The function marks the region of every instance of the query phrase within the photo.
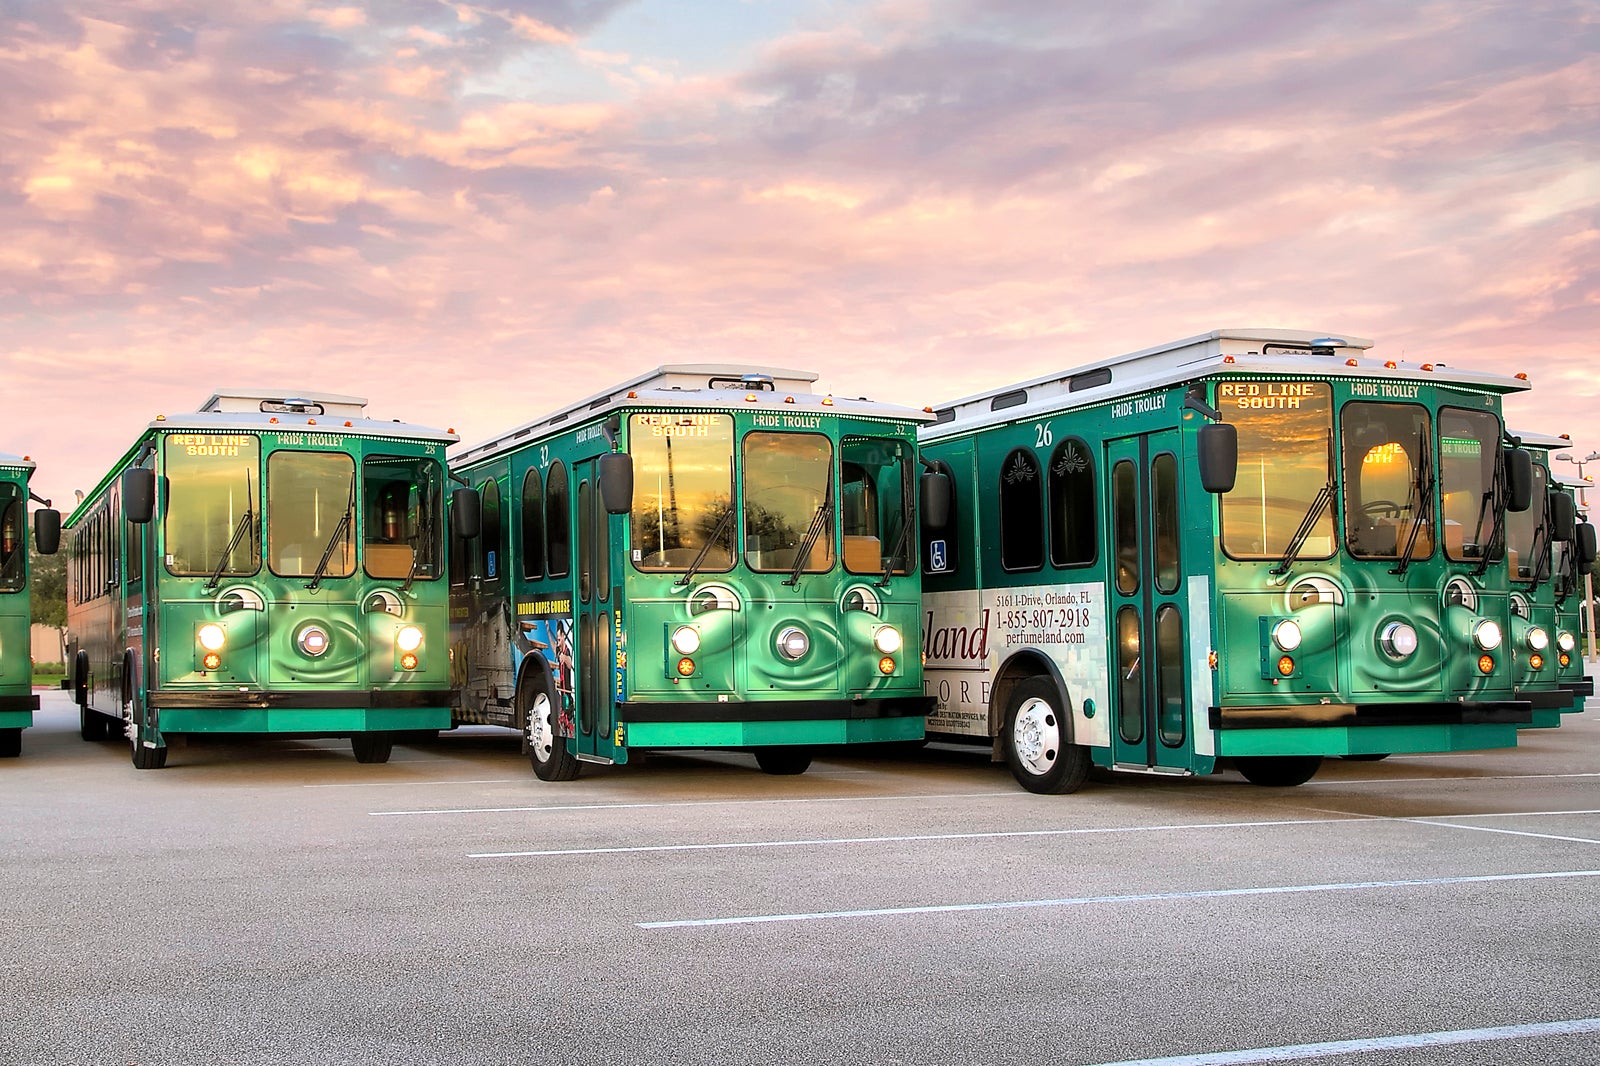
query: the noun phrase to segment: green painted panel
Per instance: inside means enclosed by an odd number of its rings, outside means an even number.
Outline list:
[[[186,708],[165,708],[158,713],[162,734],[195,733],[347,733],[354,732],[447,729],[451,726],[448,708],[323,709],[253,708],[213,709]]]
[[[1503,724],[1473,724],[1467,725],[1336,727],[1224,730],[1217,733],[1218,757],[1313,754],[1330,755],[1458,751],[1516,747],[1517,726]]]
[[[29,711],[0,712],[0,728],[26,728],[33,726],[33,712]]]
[[[627,740],[629,748],[699,748],[789,745],[807,746],[867,743],[921,739],[923,735],[923,719],[919,717],[877,719],[716,723],[712,722],[638,723],[627,726]]]

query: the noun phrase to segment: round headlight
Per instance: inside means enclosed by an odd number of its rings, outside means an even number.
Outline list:
[[[1558,647],[1563,651],[1569,652],[1574,651],[1576,644],[1575,636],[1571,633],[1566,631],[1562,631],[1558,633],[1557,641]]]
[[[204,648],[211,651],[220,651],[226,644],[226,631],[219,625],[211,622],[201,626],[198,632],[198,639]]]
[[[879,651],[887,655],[899,651],[903,643],[901,635],[897,629],[891,626],[883,626],[874,633],[874,644]]]
[[[1390,621],[1381,631],[1379,641],[1384,653],[1394,659],[1405,659],[1415,653],[1419,645],[1418,634],[1414,627],[1407,623],[1398,621]]]
[[[324,629],[317,625],[313,624],[302,628],[296,636],[296,642],[300,650],[305,654],[311,657],[317,657],[325,653],[329,645],[329,635]]]
[[[1273,639],[1279,648],[1285,651],[1294,651],[1300,646],[1302,639],[1302,632],[1297,622],[1286,619],[1279,622],[1273,627],[1272,634]]]
[[[1550,644],[1548,633],[1540,627],[1534,627],[1527,630],[1526,639],[1529,648],[1534,651],[1544,651]]]
[[[1478,622],[1473,631],[1474,639],[1481,649],[1487,651],[1497,649],[1502,642],[1503,636],[1500,626],[1492,620],[1485,619]]]
[[[776,640],[776,648],[780,655],[791,661],[797,661],[805,656],[809,649],[810,641],[805,632],[798,627],[790,626],[780,631]]]
[[[408,625],[400,628],[396,635],[396,644],[402,652],[414,652],[420,647],[423,637],[422,631],[416,626]]]
[[[682,655],[690,655],[697,651],[701,643],[700,636],[697,630],[690,626],[681,626],[674,630],[671,636],[671,643],[674,649]]]

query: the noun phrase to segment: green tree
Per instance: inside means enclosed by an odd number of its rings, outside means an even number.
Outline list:
[[[30,598],[33,623],[61,627],[66,626],[66,562],[65,539],[63,539],[63,550],[48,556],[39,556],[30,543]]]

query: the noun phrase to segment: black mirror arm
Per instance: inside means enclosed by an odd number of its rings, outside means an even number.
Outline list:
[[[1222,422],[1222,414],[1204,400],[1204,385],[1199,382],[1192,382],[1186,391],[1182,407],[1197,412],[1212,422]]]

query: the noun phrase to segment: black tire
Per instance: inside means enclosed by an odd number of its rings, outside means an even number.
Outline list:
[[[137,702],[130,706],[131,724],[126,731],[130,734],[132,763],[136,769],[163,769],[167,760],[168,748],[164,745],[148,747],[143,744],[143,714]]]
[[[1389,753],[1369,753],[1367,754],[1348,754],[1339,757],[1345,761],[1354,761],[1371,762],[1380,761],[1389,757]]]
[[[1259,756],[1238,758],[1234,760],[1236,768],[1252,784],[1264,787],[1294,787],[1309,781],[1320,767],[1323,756],[1281,756],[1271,757]]]
[[[384,763],[390,760],[393,744],[393,735],[385,732],[355,733],[351,738],[352,751],[357,762],[365,764]]]
[[[533,772],[539,780],[554,782],[571,781],[579,775],[581,765],[570,748],[568,738],[559,735],[555,699],[543,674],[531,671],[524,674],[517,688],[517,715],[523,723],[523,739]]]
[[[80,650],[74,660],[73,671],[73,700],[81,707],[88,707],[88,682],[89,662],[87,653]]]
[[[1086,781],[1091,764],[1089,749],[1071,742],[1067,719],[1061,709],[1061,697],[1054,683],[1046,677],[1029,677],[1017,683],[1011,691],[1007,704],[1002,738],[1007,763],[1014,777],[1026,790],[1038,794],[1067,794],[1077,791]]]
[[[21,750],[21,737],[22,731],[21,727],[0,729],[0,758],[15,758],[20,756]]]
[[[812,761],[812,753],[810,749],[802,747],[780,746],[753,749],[753,753],[760,769],[770,775],[797,775],[805,773]]]

